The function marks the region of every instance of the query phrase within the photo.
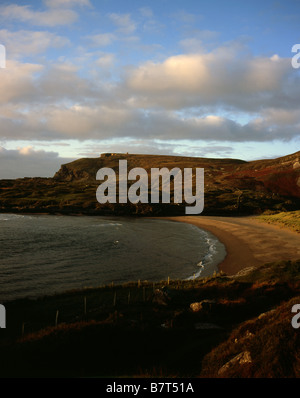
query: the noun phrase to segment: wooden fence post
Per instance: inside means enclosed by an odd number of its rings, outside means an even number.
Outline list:
[[[58,316],[59,312],[57,309],[56,313],[55,322],[55,327],[57,327],[58,321]]]

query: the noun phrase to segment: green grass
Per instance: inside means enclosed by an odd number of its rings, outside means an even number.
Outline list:
[[[256,218],[257,220],[280,226],[285,227],[297,232],[300,232],[300,210],[296,211],[284,212],[282,212],[275,214],[264,214],[257,217]]]

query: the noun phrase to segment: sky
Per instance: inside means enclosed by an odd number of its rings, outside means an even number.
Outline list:
[[[293,52],[292,47],[300,41],[300,0],[266,0],[262,1],[216,0],[22,0],[8,1],[0,0],[0,46],[5,49],[5,67],[0,68],[0,178],[52,177],[62,164],[84,157],[97,157],[104,152],[121,152],[217,158],[236,158],[250,161],[256,159],[280,157],[300,150],[300,67],[300,48]]]

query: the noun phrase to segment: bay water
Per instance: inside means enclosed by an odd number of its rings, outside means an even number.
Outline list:
[[[0,214],[0,303],[20,298],[43,296],[86,287],[94,287],[140,280],[159,281],[170,279],[186,279],[211,275],[218,270],[217,265],[225,256],[226,252],[224,247],[217,238],[193,225],[172,221],[141,218],[83,216],[36,215]]]

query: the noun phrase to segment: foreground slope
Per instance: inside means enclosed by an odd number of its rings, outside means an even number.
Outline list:
[[[232,277],[222,275],[191,281],[174,281],[152,284],[145,282],[83,290],[35,300],[18,300],[6,304],[10,328],[3,331],[0,344],[1,364],[1,377],[120,377],[124,376],[197,377],[300,377],[300,333],[291,324],[293,315],[291,311],[293,305],[300,302],[300,261],[286,261],[266,264],[260,267],[242,272]]]

